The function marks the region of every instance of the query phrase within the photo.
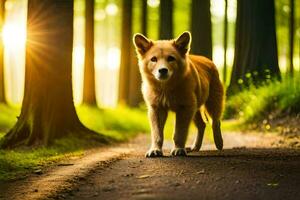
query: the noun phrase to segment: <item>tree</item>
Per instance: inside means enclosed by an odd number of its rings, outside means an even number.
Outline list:
[[[142,7],[141,22],[141,32],[143,35],[147,36],[147,20],[148,16],[147,5],[147,0],[142,0]]]
[[[138,67],[137,60],[133,47],[132,40],[127,38],[132,38],[132,0],[122,0],[122,20],[121,57],[121,61],[119,75],[119,102],[131,106],[136,106],[142,101],[141,86],[141,80]]]
[[[205,56],[211,59],[212,57],[212,28],[211,21],[210,4],[210,0],[192,0],[192,6],[191,11],[192,9],[191,20],[191,31],[193,42],[192,40],[191,49],[191,53]]]
[[[143,98],[141,90],[141,86],[142,82],[137,60],[137,56],[133,56],[136,54],[131,42],[130,46],[131,56],[131,66],[129,70],[130,72],[129,76],[130,80],[129,88],[128,101],[128,105],[134,107],[138,106],[143,100]],[[147,0],[142,0],[142,5],[141,24],[141,33],[145,35],[147,35]]]
[[[274,0],[254,0],[250,1],[246,0],[239,0],[237,3],[237,11],[236,30],[234,63],[233,66],[230,84],[229,91],[233,92],[252,83],[254,84],[258,84],[263,81],[273,78],[280,78],[280,71],[278,65],[277,45],[275,27],[275,15]]]
[[[86,104],[92,105],[96,105],[95,75],[94,60],[94,16],[95,0],[85,0],[85,6],[86,4],[85,13],[85,20],[86,18],[85,25],[85,55],[84,74],[83,95],[83,103]]]
[[[3,40],[0,40],[0,103],[6,103],[5,92],[4,68],[4,55]],[[3,29],[5,13],[5,0],[0,0],[0,28]]]
[[[70,135],[82,136],[91,135],[85,133],[94,133],[83,126],[77,116],[73,102],[72,91],[72,81],[71,77],[72,57],[73,33],[73,0],[28,0],[27,31],[26,58],[25,77],[25,89],[21,112],[15,125],[5,136],[2,142],[2,147],[8,148],[23,145],[38,145],[51,144],[55,139]]]
[[[161,39],[169,39],[173,38],[173,0],[161,0],[160,3],[160,15],[159,38]]]
[[[123,0],[122,3],[122,25],[121,52],[121,59],[119,75],[119,96],[118,98],[121,103],[129,104],[129,92],[130,72],[132,51],[131,49],[132,47],[132,39],[131,41],[132,33],[132,0]]]
[[[293,55],[294,57],[294,35],[295,29],[294,31],[295,20],[295,16],[294,12],[295,8],[294,4],[294,0],[290,0],[290,11],[289,28],[289,62],[290,60],[289,67],[289,72],[290,76],[293,76],[294,72]]]
[[[228,8],[228,0],[223,0],[225,1],[224,12],[224,33],[223,37],[224,36],[223,40],[224,56],[223,77],[223,81],[224,85],[226,85],[227,77],[227,51],[228,35],[228,16],[227,12]]]

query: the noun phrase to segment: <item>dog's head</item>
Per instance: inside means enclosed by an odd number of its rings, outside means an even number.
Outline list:
[[[190,50],[191,36],[190,32],[185,32],[177,38],[172,40],[163,40],[153,41],[147,38],[141,34],[135,34],[133,39],[137,54],[138,54],[139,64],[142,75],[144,75],[148,79],[159,82],[166,82],[176,77],[181,76],[185,73],[186,69],[186,56]]]

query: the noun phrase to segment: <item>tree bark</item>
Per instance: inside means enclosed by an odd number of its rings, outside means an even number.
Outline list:
[[[147,36],[147,20],[148,16],[147,5],[147,0],[142,0],[142,7],[141,22],[141,32],[143,35]]]
[[[132,62],[131,58],[132,54],[132,39],[131,41],[132,33],[132,0],[123,0],[122,3],[122,23],[121,54],[121,59],[119,75],[119,96],[118,98],[120,103],[129,104],[129,90],[130,84],[129,86],[130,78],[130,70]]]
[[[227,77],[227,51],[228,35],[228,17],[227,13],[228,7],[228,0],[223,0],[225,1],[224,14],[224,33],[223,37],[224,36],[223,40],[224,56],[223,73],[223,81],[224,85],[226,85]]]
[[[130,55],[131,61],[129,79],[130,79],[128,99],[128,105],[132,107],[137,107],[143,100],[143,98],[141,90],[141,86],[142,82],[141,77],[139,70],[136,54],[131,42],[130,47]],[[141,24],[141,33],[146,36],[147,34],[147,0],[142,0],[142,5]]]
[[[275,27],[275,13],[274,0],[250,0],[252,1],[244,0],[239,0],[237,3],[237,12],[235,44],[235,50],[234,61],[230,84],[229,89],[230,93],[237,91],[251,84],[257,84],[273,78],[280,78],[280,71],[278,65],[277,45]]]
[[[131,107],[137,107],[143,100],[141,89],[141,83],[142,85],[141,76],[139,70],[137,59],[135,56],[131,56],[131,60],[130,75],[129,74],[130,79],[128,99],[128,105]],[[134,49],[132,47],[131,49],[131,55],[134,55],[135,53]]]
[[[290,11],[289,28],[289,62],[290,60],[289,67],[289,74],[292,78],[294,74],[294,66],[293,62],[294,50],[294,35],[295,29],[294,31],[295,21],[295,16],[294,12],[295,8],[294,4],[294,0],[290,0]]]
[[[3,41],[1,38],[0,45],[0,103],[6,103],[5,91],[5,87],[4,70],[4,48]],[[2,33],[4,23],[5,15],[5,0],[0,0],[0,25],[1,31]]]
[[[159,34],[159,38],[163,40],[164,39],[172,39],[173,37],[173,0],[161,0],[160,3],[160,21]]]
[[[96,105],[96,97],[95,78],[94,57],[94,16],[95,0],[85,0],[86,9],[85,12],[85,20],[86,18],[85,27],[85,57],[84,74],[83,95],[83,103],[85,104],[92,105]]]
[[[212,59],[212,30],[211,19],[210,4],[210,0],[192,0],[192,6],[191,10],[192,10],[191,28],[192,40],[193,40],[191,44],[191,53],[205,56],[211,59]]]
[[[2,147],[8,148],[23,145],[46,145],[51,144],[54,140],[68,135],[85,136],[85,133],[94,133],[83,126],[77,116],[73,102],[72,91],[72,79],[71,75],[72,59],[73,31],[73,0],[28,0],[28,11],[27,24],[28,36],[26,48],[25,87],[21,113],[16,124],[5,136],[2,142]]]

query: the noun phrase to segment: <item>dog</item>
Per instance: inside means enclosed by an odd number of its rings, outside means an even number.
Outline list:
[[[152,140],[150,149],[146,152],[146,157],[159,157],[164,155],[162,150],[164,126],[168,115],[168,111],[173,111],[176,115],[174,137],[173,135],[174,146],[171,152],[171,156],[186,156],[188,148],[185,148],[189,125],[193,120],[198,130],[198,132],[190,151],[199,151],[201,147],[205,128],[208,115],[212,121],[212,126],[214,139],[217,149],[222,150],[223,146],[223,141],[220,126],[220,120],[222,115],[224,104],[224,91],[223,86],[219,78],[218,70],[212,61],[206,57],[194,55],[189,55],[191,40],[191,34],[188,32],[183,32],[178,38],[170,40],[163,40],[153,41],[138,33],[134,35],[133,41],[137,54],[142,81],[142,93],[148,109],[148,113],[151,129],[151,138]]]

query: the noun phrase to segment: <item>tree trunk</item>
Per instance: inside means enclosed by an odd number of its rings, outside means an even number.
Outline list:
[[[84,133],[94,133],[84,127],[77,116],[73,102],[72,91],[72,79],[71,75],[72,59],[73,31],[73,0],[28,0],[28,15],[27,22],[28,38],[26,48],[25,88],[22,106],[21,113],[15,126],[5,135],[2,146],[7,148],[22,145],[39,145],[50,144],[56,139],[69,135],[84,136]]]
[[[239,0],[237,3],[237,9],[236,32],[234,61],[229,90],[230,92],[234,92],[250,84],[259,84],[260,82],[275,78],[280,78],[280,71],[278,65],[277,45],[275,27],[275,15],[274,0],[250,0],[252,1],[244,0]]]
[[[147,0],[142,0],[142,11],[141,20],[141,24],[142,28],[141,29],[141,33],[146,36],[147,36],[147,20],[148,16],[147,5]]]
[[[211,19],[210,4],[210,0],[192,0],[192,6],[191,10],[192,10],[191,28],[192,40],[191,49],[191,53],[205,56],[211,59],[212,59],[212,28]]]
[[[94,16],[95,0],[85,0],[86,9],[85,12],[86,19],[85,26],[85,56],[84,75],[83,96],[83,103],[86,104],[92,105],[96,105],[95,82],[95,78],[94,57]]]
[[[294,50],[294,24],[295,26],[294,19],[294,9],[295,11],[294,4],[294,0],[290,0],[290,12],[289,29],[289,62],[290,60],[289,67],[289,74],[292,78],[294,74],[294,66],[293,62]]]
[[[4,48],[3,41],[1,38],[0,43],[0,103],[6,103],[5,92],[5,88],[4,71]],[[0,27],[2,33],[4,23],[5,13],[5,0],[0,0]]]
[[[118,98],[120,103],[129,104],[129,90],[130,84],[129,86],[130,78],[130,70],[132,62],[131,58],[132,50],[132,39],[131,41],[132,35],[132,0],[123,0],[122,3],[122,23],[121,54],[121,59],[119,75],[119,96]]]
[[[130,73],[129,75],[130,81],[129,88],[128,105],[132,107],[137,107],[143,100],[141,89],[141,86],[142,82],[137,60],[137,56],[133,56],[136,54],[131,42],[130,46],[131,56],[130,55],[131,61]],[[145,35],[146,37],[147,33],[147,0],[142,0],[142,6],[141,25],[141,33]]]
[[[224,36],[223,40],[224,56],[223,77],[223,81],[224,85],[226,85],[227,77],[227,51],[228,35],[228,17],[227,13],[228,7],[228,0],[225,0],[224,15]]]
[[[159,38],[162,39],[172,39],[173,37],[173,0],[161,0],[160,3],[160,21],[159,34]]]

